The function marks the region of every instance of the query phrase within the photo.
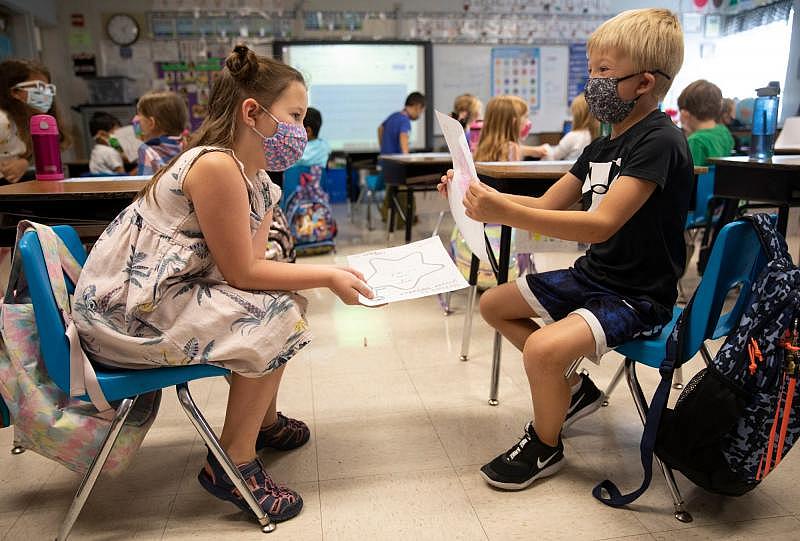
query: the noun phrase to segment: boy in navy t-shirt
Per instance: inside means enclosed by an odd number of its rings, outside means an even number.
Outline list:
[[[417,120],[423,113],[425,106],[425,96],[418,92],[413,92],[406,98],[404,110],[393,113],[382,122],[378,129],[378,137],[381,154],[405,154],[409,153],[409,135],[411,128],[411,121]]]
[[[378,128],[378,137],[381,154],[409,154],[409,136],[411,128],[411,122],[421,117],[425,107],[425,96],[418,92],[413,92],[407,96],[404,109],[388,116]],[[382,219],[386,221],[390,204],[388,189],[381,209]],[[396,195],[400,205],[405,209],[407,193],[403,192]],[[398,217],[398,226],[403,227],[402,217]]]

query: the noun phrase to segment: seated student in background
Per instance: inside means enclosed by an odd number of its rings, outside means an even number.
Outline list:
[[[419,119],[424,111],[426,103],[424,95],[418,92],[412,92],[407,96],[404,108],[388,116],[378,127],[378,137],[381,154],[409,154],[409,136],[411,129],[411,122]]]
[[[137,105],[137,120],[144,143],[140,146],[138,156],[138,175],[152,175],[169,162],[182,151],[184,134],[188,125],[188,111],[185,101],[178,94],[168,91],[148,92],[142,96]]]
[[[742,148],[742,140],[733,132],[745,129],[745,125],[736,117],[736,101],[731,98],[723,98],[723,102],[722,113],[720,121],[723,124],[730,130],[734,141],[734,152],[736,155],[743,153]]]
[[[92,149],[89,164],[89,172],[95,174],[125,174],[123,154],[118,142],[112,134],[122,125],[117,118],[105,112],[99,111],[94,113],[89,122],[90,132],[96,144]]]
[[[722,112],[720,122],[725,125],[731,130],[744,128],[744,124],[736,117],[736,101],[731,98],[723,98],[722,103]]]
[[[322,124],[322,120],[321,113],[313,107],[308,107],[303,123],[307,134],[308,141],[302,157],[296,164],[300,166],[315,166],[326,167],[331,150],[329,143],[325,140],[318,137]]]
[[[475,161],[484,161],[488,162],[501,161],[517,161],[522,158],[521,147],[519,143],[528,120],[528,107],[525,101],[516,96],[496,96],[489,100],[486,108],[480,140],[474,154]]]
[[[598,138],[587,147],[570,170],[539,198],[502,194],[474,179],[464,199],[467,215],[481,222],[496,222],[561,239],[590,243],[588,251],[569,269],[531,274],[484,292],[480,302],[481,316],[520,350],[530,386],[535,422],[528,423],[520,440],[481,469],[481,476],[492,486],[510,490],[525,489],[537,479],[552,475],[564,466],[563,427],[597,410],[604,396],[586,375],[573,374],[567,380],[564,373],[574,360],[583,356],[596,360],[611,349],[637,337],[656,335],[671,318],[686,257],[683,233],[693,179],[692,162],[685,136],[658,107],[682,63],[684,43],[679,21],[673,13],[663,8],[625,11],[602,24],[587,41],[589,76],[585,96],[593,116],[612,125],[611,136]],[[566,210],[582,199],[590,211]],[[453,174],[449,171],[438,188],[444,193]],[[547,324],[541,328],[532,318],[540,317]]]
[[[407,96],[403,110],[390,114],[378,127],[378,138],[381,154],[409,154],[409,139],[411,128],[411,122],[420,118],[425,108],[426,103],[424,95],[418,92],[412,92]],[[381,208],[382,221],[387,220],[390,204],[388,189]],[[408,194],[405,192],[397,194],[397,199],[402,208],[406,208]],[[404,225],[402,217],[398,216],[398,226]],[[412,200],[413,214],[416,220],[415,206]]]
[[[483,106],[482,102],[475,96],[467,93],[459,96],[455,98],[451,117],[459,121],[464,129],[467,140],[470,146],[470,150],[474,152],[479,139],[480,128],[476,126],[476,122],[480,119]],[[472,134],[474,128],[476,133]]]
[[[0,183],[15,183],[22,179],[32,164],[33,150],[29,125],[31,116],[39,114],[49,114],[56,119],[59,129],[59,140],[62,151],[71,144],[68,128],[59,114],[55,103],[56,87],[52,84],[49,71],[44,65],[28,60],[9,59],[0,63]]]
[[[600,135],[600,124],[590,113],[584,94],[582,93],[573,99],[571,106],[572,120],[572,130],[563,136],[556,147],[546,144],[530,147],[523,147],[523,154],[539,157],[543,160],[576,160],[590,142]]]
[[[722,112],[722,95],[720,89],[712,83],[702,79],[689,84],[681,93],[678,98],[681,126],[686,134],[693,160],[695,165],[704,166],[708,165],[708,158],[730,156],[733,152],[735,143],[732,134],[726,126],[717,122]]]

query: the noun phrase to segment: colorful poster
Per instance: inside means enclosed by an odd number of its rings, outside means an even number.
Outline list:
[[[218,58],[213,58],[200,62],[156,62],[157,78],[165,81],[166,87],[184,97],[189,111],[190,130],[194,131],[201,125],[206,115],[208,101],[212,84],[222,70],[222,61]]]
[[[531,110],[538,110],[540,106],[540,49],[536,47],[500,47],[492,49],[492,83],[491,92],[493,96],[500,95],[517,95],[526,100]]]
[[[586,43],[571,43],[569,47],[568,76],[568,104],[571,104],[573,99],[583,91],[588,80],[587,54]]]

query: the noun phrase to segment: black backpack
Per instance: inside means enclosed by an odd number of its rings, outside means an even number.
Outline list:
[[[640,449],[645,478],[640,488],[624,496],[610,480],[604,481],[594,488],[593,495],[607,505],[618,507],[632,502],[646,490],[651,479],[653,453],[674,470],[678,470],[697,485],[709,491],[725,495],[741,495],[751,490],[772,471],[791,448],[800,433],[800,398],[797,384],[800,368],[798,319],[800,315],[800,269],[793,265],[783,238],[776,230],[770,217],[766,213],[744,218],[755,227],[768,261],[754,281],[750,293],[748,307],[710,365],[698,373],[685,387],[673,409],[666,408],[674,371],[680,364],[678,359],[687,322],[683,316],[689,313],[694,296],[679,319],[667,343],[667,355],[660,368],[662,379],[654,395],[648,412]]]

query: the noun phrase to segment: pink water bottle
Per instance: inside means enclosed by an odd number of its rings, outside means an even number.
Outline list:
[[[64,179],[59,143],[59,133],[57,123],[53,116],[45,114],[31,116],[30,123],[30,130],[33,146],[33,152],[35,160],[35,167],[36,179],[41,181],[58,180]]]

